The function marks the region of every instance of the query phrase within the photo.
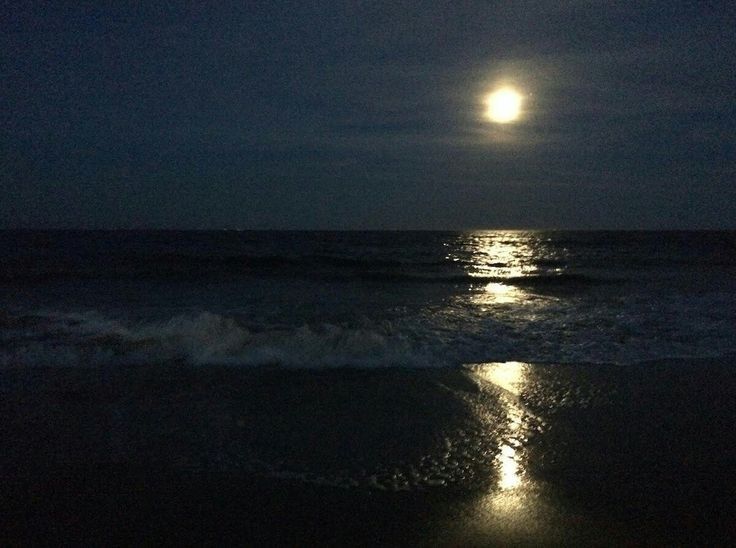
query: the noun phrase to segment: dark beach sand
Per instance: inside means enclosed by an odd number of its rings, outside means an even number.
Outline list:
[[[648,363],[630,367],[505,364],[462,370],[309,370],[161,367],[90,369],[7,369],[0,372],[0,482],[0,536],[11,542],[158,543],[478,545],[520,543],[652,544],[727,542],[736,534],[736,412],[734,359]]]

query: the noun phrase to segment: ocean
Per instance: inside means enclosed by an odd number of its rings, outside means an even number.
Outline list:
[[[0,231],[0,449],[0,534],[24,542],[295,544],[345,545],[646,544],[722,542],[734,537],[736,479],[736,232],[601,232],[521,231],[423,232],[291,232],[227,231]]]
[[[736,232],[264,232],[230,231],[0,232],[1,338],[0,366],[181,363],[196,365],[277,366],[305,368],[338,367],[451,367],[496,361],[633,364],[657,358],[722,356],[736,350]]]

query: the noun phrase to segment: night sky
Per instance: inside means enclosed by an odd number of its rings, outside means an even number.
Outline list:
[[[0,45],[0,226],[65,228],[442,229],[481,228],[736,228],[736,2],[492,1],[240,2],[51,2],[2,1]],[[499,85],[511,85],[523,95],[523,113],[515,123],[495,124],[484,118],[483,97]]]

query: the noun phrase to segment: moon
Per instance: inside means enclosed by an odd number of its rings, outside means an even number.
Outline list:
[[[521,94],[513,88],[505,87],[496,90],[486,96],[485,101],[486,108],[485,115],[487,119],[493,122],[501,124],[506,124],[516,121],[520,116],[523,99]]]

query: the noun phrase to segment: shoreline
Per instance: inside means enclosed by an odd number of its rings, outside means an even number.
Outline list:
[[[736,532],[727,519],[736,511],[736,435],[731,427],[736,416],[734,359],[663,360],[644,367],[508,364],[488,364],[475,370],[420,369],[316,370],[149,367],[74,369],[5,369],[0,372],[2,454],[0,476],[6,488],[0,498],[5,538],[20,542],[54,540],[105,542],[250,542],[256,544],[415,544],[564,543],[572,541],[599,544],[728,541]]]

